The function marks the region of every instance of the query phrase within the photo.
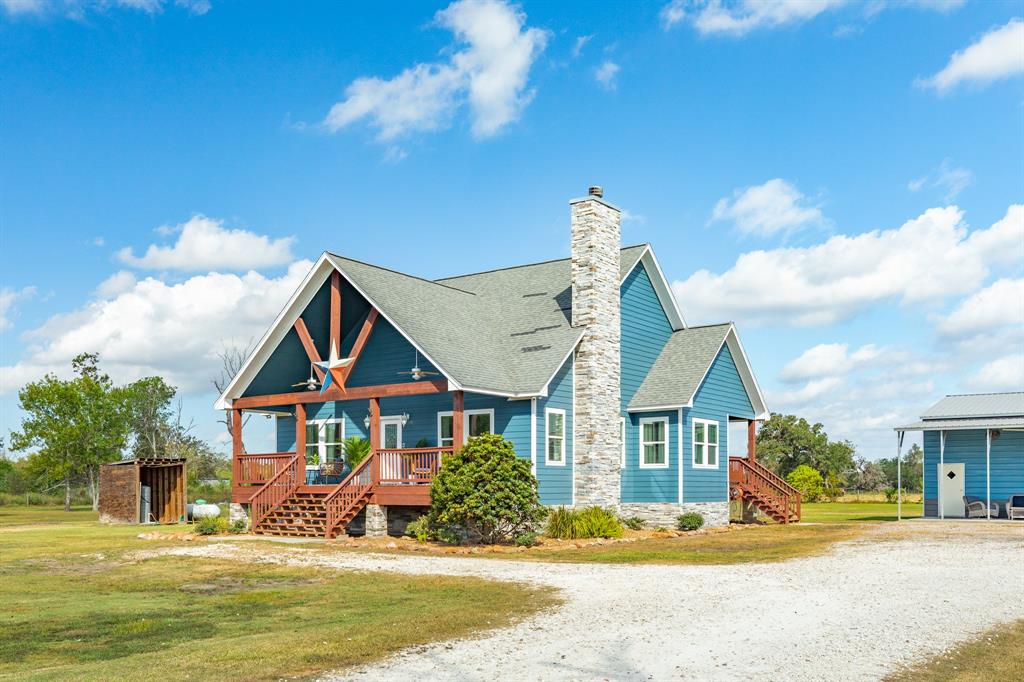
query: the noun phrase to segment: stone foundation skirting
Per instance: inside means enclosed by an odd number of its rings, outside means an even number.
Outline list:
[[[250,522],[249,504],[235,503],[230,503],[229,508],[229,522],[233,524],[240,519],[245,522],[247,527],[249,526]]]
[[[644,519],[648,526],[656,527],[675,528],[677,517],[683,513],[694,512],[700,513],[704,519],[704,527],[712,527],[729,525],[729,501],[720,502],[670,503],[624,503],[619,506],[619,512],[621,516],[626,517],[636,516]]]

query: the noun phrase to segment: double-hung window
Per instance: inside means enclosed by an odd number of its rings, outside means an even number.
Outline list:
[[[464,439],[493,432],[494,409],[482,409],[480,410],[465,410],[464,415]],[[443,447],[449,447],[454,445],[453,428],[453,415],[452,411],[438,412],[438,446]]]
[[[451,412],[438,412],[438,438],[437,442],[439,447],[450,447],[454,445],[453,428],[453,416]]]
[[[344,460],[343,442],[344,438],[344,427],[341,419],[326,419],[306,420],[306,448],[305,457],[307,465],[319,465]]]
[[[719,432],[719,425],[717,421],[693,419],[693,438],[692,442],[693,452],[693,468],[718,468]]]
[[[668,418],[661,417],[641,418],[640,423],[640,454],[639,467],[644,468],[668,468]]]
[[[550,465],[556,465],[560,466],[565,464],[565,410],[546,407],[545,411],[546,429],[546,463]]]

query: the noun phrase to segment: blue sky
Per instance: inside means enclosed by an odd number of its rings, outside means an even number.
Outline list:
[[[772,409],[820,419],[834,436],[850,438],[867,457],[891,456],[893,424],[912,418],[944,393],[1024,389],[1024,3],[991,1],[538,3],[509,4],[496,0],[447,3],[263,3],[139,0],[0,0],[0,149],[0,435],[18,427],[17,387],[51,369],[65,372],[75,352],[95,349],[118,381],[160,372],[181,388],[186,413],[204,438],[220,436],[210,383],[220,348],[260,337],[306,268],[325,248],[429,278],[569,255],[568,200],[595,183],[625,211],[624,243],[652,242],[690,324],[734,320]]]

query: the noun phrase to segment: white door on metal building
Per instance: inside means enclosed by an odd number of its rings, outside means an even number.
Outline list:
[[[940,495],[939,502],[944,517],[965,517],[965,508],[962,499],[965,493],[965,465],[961,463],[944,463],[939,465],[939,477]]]

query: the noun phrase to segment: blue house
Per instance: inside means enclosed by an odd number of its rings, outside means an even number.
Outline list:
[[[341,532],[396,533],[429,504],[429,483],[445,455],[473,436],[489,432],[502,434],[532,466],[544,505],[606,506],[657,524],[670,524],[682,511],[700,511],[710,526],[728,523],[730,448],[746,455],[755,423],[769,413],[733,324],[687,327],[650,245],[620,247],[620,212],[594,187],[588,196],[571,201],[571,258],[430,280],[324,252],[216,403],[230,413],[233,426],[233,514],[249,514],[254,532],[331,536]],[[277,426],[277,453],[251,453],[245,449],[242,428],[244,411],[274,415]],[[346,459],[342,442],[353,435],[370,440],[371,455],[354,467]],[[730,444],[729,426],[742,421],[751,437]]]
[[[926,411],[919,422],[896,428],[901,440],[906,431],[921,431],[923,435],[923,457],[924,516],[938,518],[971,516],[996,518],[1008,516],[1010,498],[1017,495],[1020,509],[1016,518],[1024,518],[1024,392],[948,395]]]

